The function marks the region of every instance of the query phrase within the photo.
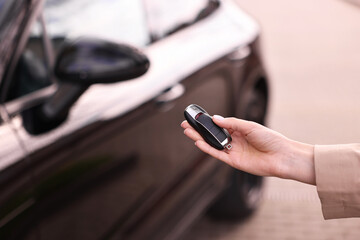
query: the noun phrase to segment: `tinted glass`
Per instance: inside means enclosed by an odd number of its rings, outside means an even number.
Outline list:
[[[30,36],[17,64],[13,73],[11,76],[11,79],[7,79],[4,86],[2,94],[3,99],[5,96],[5,101],[9,101],[18,98],[50,85],[51,83],[51,73],[47,58],[46,57],[43,40],[43,30],[40,21],[36,21],[36,23],[32,26]]]

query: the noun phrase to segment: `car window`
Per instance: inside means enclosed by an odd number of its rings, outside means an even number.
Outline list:
[[[216,5],[218,1],[204,0],[184,0],[180,1],[176,0],[144,0],[147,12],[147,17],[150,31],[153,38],[159,39],[193,23],[196,22],[205,9],[206,9],[211,5]]]
[[[143,47],[150,42],[147,27],[145,20],[142,0],[52,0],[46,0],[44,6],[41,18],[32,25],[25,49],[21,52],[15,68],[6,77],[2,82],[0,97],[1,102],[7,102],[21,97],[50,85],[54,82],[51,63],[56,57],[57,51],[66,39],[75,39],[79,37],[92,37],[130,44],[139,47]],[[51,59],[49,59],[49,49],[45,50],[45,38],[51,41]],[[3,3],[0,7],[4,7]]]
[[[8,67],[10,63],[14,57],[14,52],[21,37],[21,36],[23,34],[22,27],[26,25],[21,23],[25,23],[24,19],[28,16],[29,9],[30,1],[23,0],[13,1],[0,0],[0,88],[3,89],[4,84],[4,77],[7,73]],[[0,91],[0,101],[4,101],[4,97],[2,95],[3,91]]]
[[[49,35],[53,38],[61,39],[62,38],[75,38],[84,36],[100,38],[118,42],[124,42],[138,47],[142,47],[149,43],[149,37],[142,0],[46,0],[44,11],[44,16]]]
[[[9,79],[6,79],[2,88],[1,99],[2,97],[2,102],[7,102],[26,95],[47,86],[51,85],[52,81],[51,77],[51,73],[48,56],[45,50],[44,37],[43,39],[44,33],[43,28],[39,19],[31,27],[29,36],[24,49],[20,54],[19,60],[17,61],[15,69],[9,75]]]

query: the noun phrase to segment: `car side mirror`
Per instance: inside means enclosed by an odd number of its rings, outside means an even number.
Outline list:
[[[97,39],[81,38],[64,46],[60,52],[57,58],[54,71],[57,78],[62,82],[69,82],[74,84],[89,85],[97,83],[112,83],[127,80],[141,76],[149,69],[149,60],[145,55],[135,48],[127,45],[115,43]]]
[[[147,56],[135,48],[124,44],[120,44],[93,38],[81,38],[66,44],[61,48],[57,57],[54,69],[54,74],[58,81],[58,87],[55,93],[41,105],[28,110],[22,116],[27,119],[24,125],[28,132],[34,135],[43,133],[55,128],[65,121],[71,108],[83,93],[87,90],[90,85],[100,83],[112,83],[129,80],[140,76],[147,72],[150,64]]]

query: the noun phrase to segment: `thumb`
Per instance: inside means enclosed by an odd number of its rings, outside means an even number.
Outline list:
[[[214,115],[212,119],[213,119],[214,123],[223,128],[235,130],[233,131],[239,131],[244,133],[249,132],[256,126],[256,123],[249,121],[244,120],[235,118],[233,117],[225,118],[221,116],[217,115]]]

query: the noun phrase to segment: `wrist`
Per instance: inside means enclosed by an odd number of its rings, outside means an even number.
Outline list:
[[[283,168],[283,178],[290,179],[314,185],[316,184],[315,176],[314,153],[314,145],[307,144],[290,140],[289,147],[284,155],[282,160]]]

